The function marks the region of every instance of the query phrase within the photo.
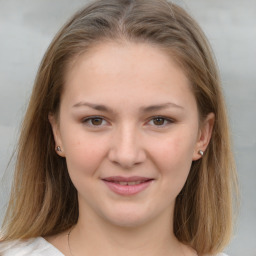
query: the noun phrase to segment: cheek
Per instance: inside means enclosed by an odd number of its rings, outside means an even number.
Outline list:
[[[181,130],[163,138],[163,139],[154,142],[154,147],[151,149],[153,150],[155,155],[159,155],[159,157],[167,160],[170,159],[175,162],[183,159],[184,160],[188,158],[191,160],[193,155],[195,144],[196,146],[196,139],[195,135],[188,131],[183,133],[182,128]]]
[[[179,129],[180,130],[174,133],[173,132],[170,136],[166,136],[163,140],[159,140],[153,143],[154,147],[151,148],[151,155],[154,160],[155,165],[158,167],[160,174],[164,176],[168,176],[172,181],[176,181],[179,183],[184,183],[186,179],[190,169],[196,140],[195,135],[190,132],[189,130],[185,130]]]
[[[106,148],[103,146],[105,145],[104,140],[100,140],[91,135],[86,134],[82,131],[78,131],[70,133],[68,132],[62,136],[66,139],[63,142],[68,169],[70,176],[75,175],[79,175],[77,176],[83,175],[85,176],[89,175],[93,175],[96,171],[106,153]]]

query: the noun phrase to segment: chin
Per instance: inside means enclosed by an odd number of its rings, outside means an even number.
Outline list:
[[[125,207],[117,209],[114,212],[112,208],[112,211],[105,215],[105,220],[106,220],[116,226],[126,228],[136,228],[142,226],[147,223],[154,218],[152,211],[146,209],[146,207],[142,208],[143,207],[137,208],[129,207]]]
[[[127,216],[118,216],[117,218],[109,220],[110,222],[111,220],[112,225],[122,228],[137,228],[144,225],[146,222],[147,224],[147,219],[143,218],[135,217],[136,216],[131,216],[125,215]]]

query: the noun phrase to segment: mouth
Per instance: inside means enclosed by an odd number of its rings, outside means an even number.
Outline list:
[[[141,192],[150,186],[150,185],[154,179],[145,177],[135,176],[130,177],[112,176],[113,177],[109,177],[102,179],[102,180],[107,186],[110,190],[117,194],[126,196],[130,195],[134,195]]]

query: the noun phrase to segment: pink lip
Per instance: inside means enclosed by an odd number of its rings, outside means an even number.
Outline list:
[[[129,195],[134,195],[144,190],[152,183],[153,179],[148,178],[144,177],[137,176],[127,177],[115,176],[111,176],[113,177],[109,177],[102,179],[104,183],[108,186],[109,189],[116,193],[120,195],[128,196]],[[134,181],[138,181],[142,182],[140,184],[130,185],[122,185],[116,182],[136,182]]]

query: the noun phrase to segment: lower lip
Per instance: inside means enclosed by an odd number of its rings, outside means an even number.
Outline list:
[[[120,195],[128,196],[129,195],[134,195],[141,192],[147,188],[152,182],[152,180],[149,181],[134,185],[121,185],[117,183],[105,181],[104,182],[108,187],[111,190],[116,193]]]

